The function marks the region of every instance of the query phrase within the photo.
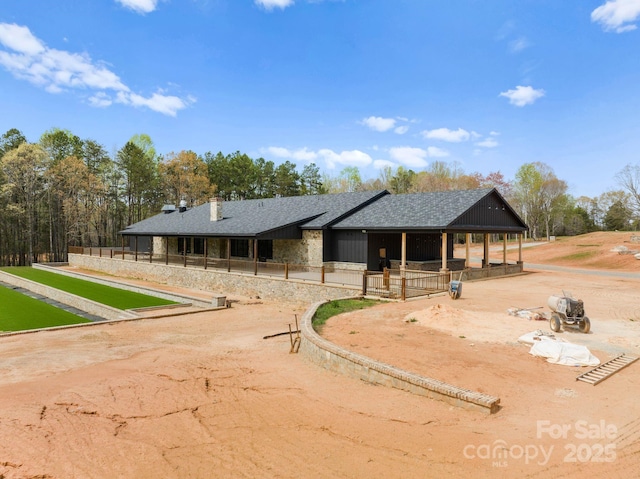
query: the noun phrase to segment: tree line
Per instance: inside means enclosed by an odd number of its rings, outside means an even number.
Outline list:
[[[201,155],[188,150],[162,155],[157,153],[150,136],[142,134],[134,135],[123,147],[110,155],[102,145],[93,139],[82,139],[67,130],[53,128],[43,133],[37,142],[32,143],[17,129],[10,129],[0,137],[0,265],[25,265],[40,261],[66,261],[68,246],[118,246],[118,232],[128,225],[158,213],[164,204],[178,204],[183,200],[190,206],[201,204],[213,196],[234,200],[386,189],[393,193],[404,193],[496,187],[529,225],[532,237],[579,234],[600,229],[637,229],[640,210],[640,167],[630,165],[617,175],[621,190],[608,192],[594,198],[569,196],[566,182],[557,178],[551,168],[543,163],[522,164],[513,180],[507,180],[499,171],[486,175],[465,172],[456,165],[438,161],[418,172],[402,167],[382,169],[378,178],[362,181],[358,167],[347,167],[334,176],[322,174],[314,163],[304,165],[301,171],[290,161],[279,164],[260,158],[254,159],[239,151],[228,154],[207,152]]]

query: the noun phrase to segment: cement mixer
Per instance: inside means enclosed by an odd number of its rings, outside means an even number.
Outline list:
[[[572,297],[571,293],[567,293],[563,291],[563,295],[553,295],[548,298],[548,305],[552,312],[550,320],[550,327],[552,331],[559,332],[563,325],[567,325],[576,327],[583,333],[588,333],[590,330],[590,320],[585,314],[583,301]]]

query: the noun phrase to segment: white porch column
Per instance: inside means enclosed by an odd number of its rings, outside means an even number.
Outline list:
[[[448,272],[447,263],[448,250],[447,245],[447,234],[446,232],[442,232],[442,245],[441,249],[442,253],[442,262],[440,271],[443,272]]]

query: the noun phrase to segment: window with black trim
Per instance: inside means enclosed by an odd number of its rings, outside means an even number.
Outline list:
[[[262,261],[268,259],[273,259],[273,240],[258,240],[258,258]]]
[[[231,239],[231,257],[249,257],[249,240],[245,239]]]
[[[178,237],[178,254],[182,255],[187,254],[191,254],[191,238],[185,237]]]
[[[199,255],[203,255],[204,253],[204,243],[205,239],[201,237],[197,237],[193,239],[194,244],[193,245],[194,254]]]

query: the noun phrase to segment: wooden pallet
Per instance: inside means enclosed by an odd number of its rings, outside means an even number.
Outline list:
[[[639,359],[638,357],[628,356],[624,353],[600,365],[583,374],[577,376],[576,380],[587,382],[595,385],[604,380]]]

